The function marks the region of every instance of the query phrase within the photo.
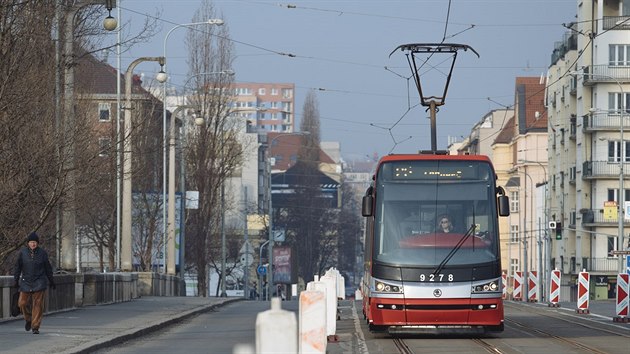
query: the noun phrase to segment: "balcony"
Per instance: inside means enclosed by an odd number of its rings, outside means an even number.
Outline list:
[[[584,259],[589,263],[587,264],[583,264],[587,271],[594,272],[608,272],[617,273],[619,265],[619,259],[612,257],[607,258],[588,258]]]
[[[604,131],[620,131],[621,115],[619,111],[612,111],[608,112],[605,111],[601,112],[595,112],[589,115],[583,116],[583,132]],[[624,130],[630,131],[630,113],[624,115]]]
[[[604,31],[611,30],[630,30],[630,16],[604,16],[602,20],[603,29]]]
[[[619,178],[620,169],[618,162],[600,161],[586,161],[583,163],[582,174],[582,178],[587,180],[592,179],[602,179]],[[623,165],[623,174],[630,177],[630,163],[626,161]]]
[[[586,86],[590,86],[597,83],[626,83],[630,82],[630,66],[620,66],[598,65],[584,66],[584,77],[583,84]]]
[[[608,217],[604,217],[604,209],[581,209],[580,211],[582,214],[582,226],[587,227],[603,227],[607,226],[614,227],[618,225],[618,215],[617,211]],[[630,220],[624,220],[624,226],[630,225]]]

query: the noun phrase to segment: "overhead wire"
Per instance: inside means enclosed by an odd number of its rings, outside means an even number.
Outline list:
[[[451,38],[468,30],[478,27],[499,27],[506,26],[510,27],[519,26],[557,26],[557,24],[543,24],[539,23],[515,24],[473,24],[455,23],[450,21],[451,4],[451,0],[449,0],[447,10],[445,21],[412,18],[355,12],[343,11],[310,7],[302,7],[295,5],[285,5],[279,4],[274,6],[286,7],[292,9],[299,9],[311,11],[326,12],[336,13],[340,15],[348,15],[378,17],[382,18],[426,22],[435,22],[444,23],[444,29],[441,44],[447,38]],[[228,40],[234,43],[265,52],[269,55],[277,55],[295,58],[324,61],[336,63],[384,69],[402,78],[409,80],[409,77],[401,75],[393,71],[391,66],[386,66],[334,59],[311,56],[304,56],[271,49],[230,38],[226,38],[218,34],[212,33],[216,37]],[[120,7],[129,12],[155,19],[162,22],[174,25],[179,25],[177,23],[145,13],[141,12],[125,7]],[[467,28],[448,36],[448,24],[463,25],[469,26]],[[357,92],[345,90],[338,90],[321,88],[317,88],[318,91],[337,92],[341,93],[364,94],[368,93]],[[264,5],[269,5],[268,3],[252,1],[241,1],[248,3]],[[206,32],[203,28],[191,27],[190,30]],[[391,129],[400,124],[401,120],[400,117],[393,125]],[[383,129],[377,125],[379,124],[365,123],[366,126],[372,126]],[[418,106],[408,103],[408,111]],[[486,96],[487,101],[499,103]],[[623,25],[623,22],[614,26],[617,27]],[[516,67],[500,67],[508,69]],[[480,67],[470,67],[477,70]],[[410,101],[409,91],[407,95],[409,101]],[[558,78],[554,83],[562,79]],[[512,105],[504,107],[513,107],[513,103]],[[490,68],[500,68],[498,67],[487,67]],[[469,98],[472,99],[480,99],[478,98]],[[405,112],[404,116],[409,112]]]

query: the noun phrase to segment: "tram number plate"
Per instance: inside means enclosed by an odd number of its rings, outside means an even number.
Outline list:
[[[435,274],[431,273],[429,274],[420,274],[420,281],[423,282],[450,282],[454,281],[454,275],[452,274]]]

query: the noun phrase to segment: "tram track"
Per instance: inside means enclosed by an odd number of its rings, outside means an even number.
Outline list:
[[[403,339],[398,337],[393,337],[393,342],[400,354],[415,354],[413,350],[407,345]]]
[[[482,348],[489,353],[494,354],[504,354],[501,350],[495,346],[479,338],[473,338],[470,340]],[[398,337],[394,337],[393,342],[395,346],[400,354],[416,354],[409,346],[404,339]]]
[[[506,318],[505,322],[517,327],[527,332],[543,337],[547,338],[551,338],[558,341],[572,346],[578,348],[587,352],[599,354],[607,354],[608,352],[597,349],[577,341],[561,336],[549,333],[534,327],[515,320]],[[595,327],[588,327],[595,329],[599,329]]]
[[[597,326],[584,323],[580,321],[575,321],[575,317],[568,314],[554,314],[553,312],[543,311],[533,308],[537,315],[558,320],[569,323],[574,326],[581,326],[581,327],[606,333],[627,338],[630,338],[630,334],[626,334],[619,331],[612,330],[605,328],[601,328],[601,323],[597,323]],[[518,310],[519,306],[509,305],[505,305]],[[507,318],[504,320],[509,321],[507,320],[514,321],[508,318]],[[568,315],[570,318],[566,318]]]

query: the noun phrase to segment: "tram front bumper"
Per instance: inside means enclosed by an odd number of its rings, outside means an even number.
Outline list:
[[[371,323],[380,326],[440,326],[445,328],[452,327],[462,327],[466,328],[478,326],[487,327],[498,327],[503,325],[503,305],[501,299],[492,298],[472,299],[413,299],[372,298],[370,303]]]

